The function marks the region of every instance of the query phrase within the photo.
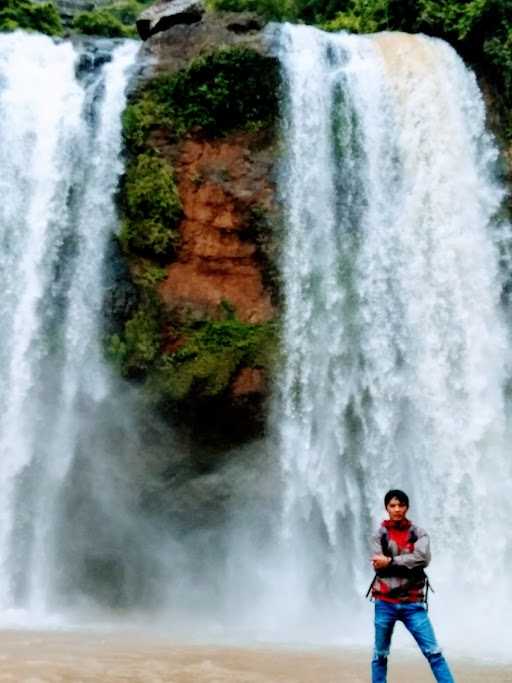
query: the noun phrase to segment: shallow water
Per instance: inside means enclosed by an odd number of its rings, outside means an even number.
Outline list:
[[[363,683],[369,680],[368,653],[363,651],[308,650],[275,648],[262,646],[255,647],[183,646],[162,637],[132,633],[49,632],[3,631],[1,635],[0,660],[0,681],[15,681],[19,683],[39,683],[100,681],[104,682],[189,683],[336,683],[342,682]],[[454,661],[453,666],[456,679],[465,683],[497,683],[512,682],[512,672],[503,668],[464,661]],[[396,683],[423,683],[432,680],[428,668],[420,656],[399,653],[391,662],[389,679]]]

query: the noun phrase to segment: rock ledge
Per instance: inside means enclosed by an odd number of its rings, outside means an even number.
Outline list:
[[[182,24],[187,25],[200,22],[205,10],[201,0],[161,0],[146,9],[139,17],[136,22],[136,26],[139,34],[142,40],[146,40],[154,34],[168,29],[175,25]]]

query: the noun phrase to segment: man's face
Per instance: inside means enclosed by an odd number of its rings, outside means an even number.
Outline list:
[[[393,497],[389,502],[386,507],[390,520],[396,522],[402,521],[406,516],[408,508],[405,504],[400,502],[397,498]]]

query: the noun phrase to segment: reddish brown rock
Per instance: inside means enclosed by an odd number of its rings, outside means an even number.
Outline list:
[[[263,283],[256,245],[248,239],[254,209],[272,212],[274,192],[270,179],[272,171],[272,155],[268,149],[254,149],[259,133],[240,133],[214,141],[186,139],[174,159],[178,187],[183,207],[184,217],[180,225],[181,241],[176,260],[167,268],[167,276],[160,286],[160,296],[169,310],[178,315],[185,313],[199,318],[218,316],[222,302],[227,302],[234,307],[237,317],[244,322],[259,323],[272,319],[275,313],[270,296]]]
[[[263,370],[255,368],[242,368],[233,381],[231,389],[233,397],[238,398],[247,396],[253,394],[264,394],[266,387],[265,376]]]

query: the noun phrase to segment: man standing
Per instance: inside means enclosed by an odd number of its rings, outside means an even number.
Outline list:
[[[409,521],[406,516],[409,508],[409,497],[401,490],[391,490],[386,493],[384,501],[389,519],[384,521],[372,538],[372,562],[376,575],[371,588],[372,597],[375,602],[375,645],[372,663],[372,683],[387,683],[387,660],[393,631],[396,621],[401,621],[413,636],[430,665],[435,678],[440,683],[454,683],[454,679],[437,643],[431,623],[426,610],[426,577],[424,569],[430,562],[429,538],[426,532]]]

